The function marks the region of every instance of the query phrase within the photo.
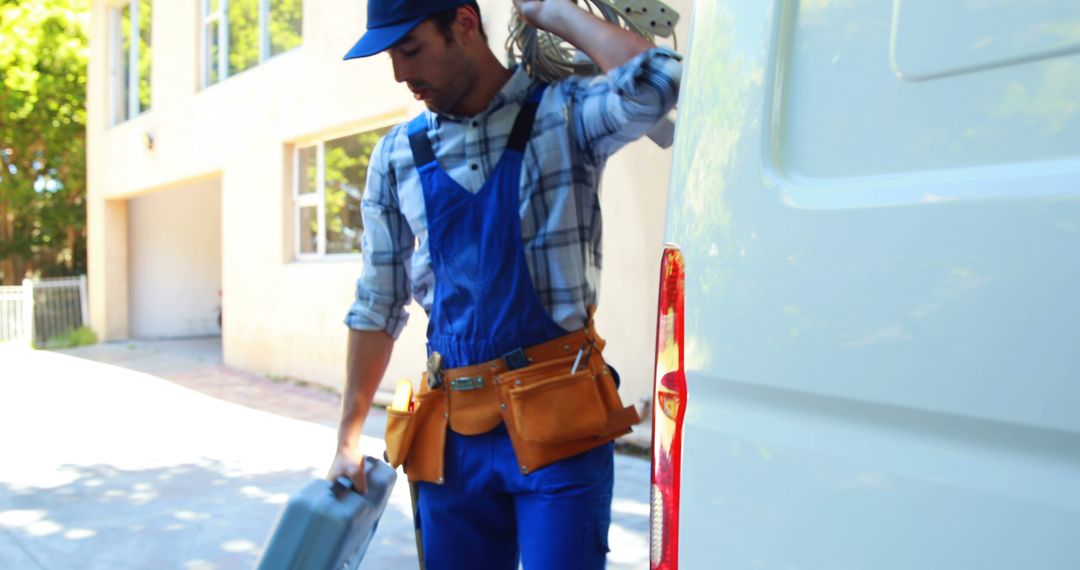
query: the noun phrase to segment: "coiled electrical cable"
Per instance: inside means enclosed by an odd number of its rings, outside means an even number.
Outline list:
[[[554,82],[573,75],[594,75],[601,72],[595,64],[563,39],[527,24],[513,8],[506,46],[508,61],[522,65],[530,76],[546,82]],[[626,0],[579,0],[591,13],[613,24],[629,30],[656,44],[656,35],[647,27],[642,25],[632,17],[633,13]],[[678,16],[674,11],[658,2],[649,3],[660,7],[659,12],[670,11],[672,21],[666,22],[671,26]],[[672,37],[677,50],[677,41],[672,30]]]

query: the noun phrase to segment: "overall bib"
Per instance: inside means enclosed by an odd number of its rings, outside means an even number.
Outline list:
[[[418,524],[422,528],[426,567],[431,570],[517,570],[519,557],[526,570],[596,570],[604,568],[613,484],[613,444],[606,444],[525,475],[521,473],[504,425],[487,433],[467,437],[450,431],[445,444],[445,484],[419,483]],[[552,320],[534,290],[521,238],[519,193],[523,156],[545,86],[536,87],[519,112],[506,147],[489,179],[475,195],[456,183],[438,164],[429,139],[425,114],[409,124],[410,143],[423,188],[435,289],[428,330],[428,350],[443,354],[445,368],[467,366],[498,358],[517,349],[536,345],[568,333]]]

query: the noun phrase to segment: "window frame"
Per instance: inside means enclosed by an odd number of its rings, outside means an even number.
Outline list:
[[[211,14],[210,9],[212,0],[201,0],[201,47],[199,60],[203,63],[200,78],[201,88],[205,89],[225,81],[234,75],[229,72],[229,59],[230,47],[229,40],[230,24],[228,16],[229,0],[217,0],[219,9]],[[253,67],[261,65],[273,57],[270,34],[271,0],[258,0],[258,14],[259,60]],[[217,32],[218,57],[216,62],[210,62],[209,41],[211,36],[209,29],[214,23],[218,23]],[[300,35],[301,43],[296,46],[278,54],[286,53],[303,45],[303,24],[301,23]],[[210,81],[211,72],[216,69],[218,79],[214,82]]]
[[[139,68],[142,32],[139,0],[125,0],[108,4],[109,56],[111,70],[109,102],[110,115],[109,126],[115,126],[136,118],[150,111],[153,105],[151,89],[150,99],[146,109],[140,109],[140,100],[141,90]],[[124,52],[122,27],[125,7],[128,11],[130,38],[130,51]],[[152,53],[148,82],[153,83],[153,58]],[[151,14],[149,22],[152,43],[153,12],[151,0]]]
[[[293,151],[293,179],[292,183],[294,244],[294,258],[298,260],[317,260],[329,258],[339,259],[348,258],[359,258],[362,254],[326,254],[325,185],[325,144],[328,139],[319,139],[313,142],[296,145]],[[301,210],[312,206],[316,207],[317,224],[316,247],[315,252],[304,253],[301,248],[302,230]],[[315,147],[315,157],[316,171],[314,191],[306,194],[300,194],[301,176],[301,151]]]
[[[228,0],[219,0],[218,11],[210,13],[211,0],[201,0],[201,33],[202,39],[199,59],[202,63],[201,86],[205,88],[223,81],[227,76],[220,76],[221,68],[227,71],[228,37],[229,39],[228,20],[225,16]],[[217,44],[219,48],[217,61],[211,66],[209,46],[210,35],[209,28],[217,22]],[[210,83],[210,73],[216,67],[220,75],[216,82]]]
[[[350,137],[378,131],[387,131],[406,117],[395,113],[391,116],[383,117],[379,120],[337,129],[315,136],[295,141],[291,146],[291,160],[292,170],[290,178],[291,189],[289,193],[292,211],[286,218],[292,220],[292,246],[291,255],[293,261],[357,261],[362,259],[364,252],[352,253],[327,253],[326,178],[325,150],[327,143]],[[316,207],[318,233],[316,237],[316,252],[305,253],[301,251],[301,210],[307,207]],[[301,167],[301,151],[315,147],[315,158],[316,170],[314,191],[307,194],[299,194],[303,173]],[[366,194],[367,173],[360,182],[363,186],[361,198]],[[379,138],[385,136],[387,132],[383,132]]]

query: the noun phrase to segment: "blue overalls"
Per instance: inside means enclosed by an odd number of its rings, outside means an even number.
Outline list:
[[[605,565],[613,481],[613,446],[609,443],[525,475],[521,473],[504,425],[490,432],[470,437],[450,432],[445,443],[445,484],[419,483],[418,508],[426,565],[429,570],[517,570],[519,557],[526,570],[599,570]],[[505,149],[489,179],[475,195],[459,185],[438,164],[426,132],[427,121],[423,114],[409,124],[410,142],[423,187],[435,284],[434,301],[429,317],[428,350],[442,353],[446,369],[465,366],[496,359],[518,348],[530,347],[566,334],[544,309],[532,285],[521,237],[519,188],[524,154],[544,87],[538,86],[521,107]]]

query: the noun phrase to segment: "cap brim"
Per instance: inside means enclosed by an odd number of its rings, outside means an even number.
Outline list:
[[[392,25],[368,30],[345,56],[344,60],[367,57],[380,53],[391,47],[399,41],[425,19],[421,17]]]

